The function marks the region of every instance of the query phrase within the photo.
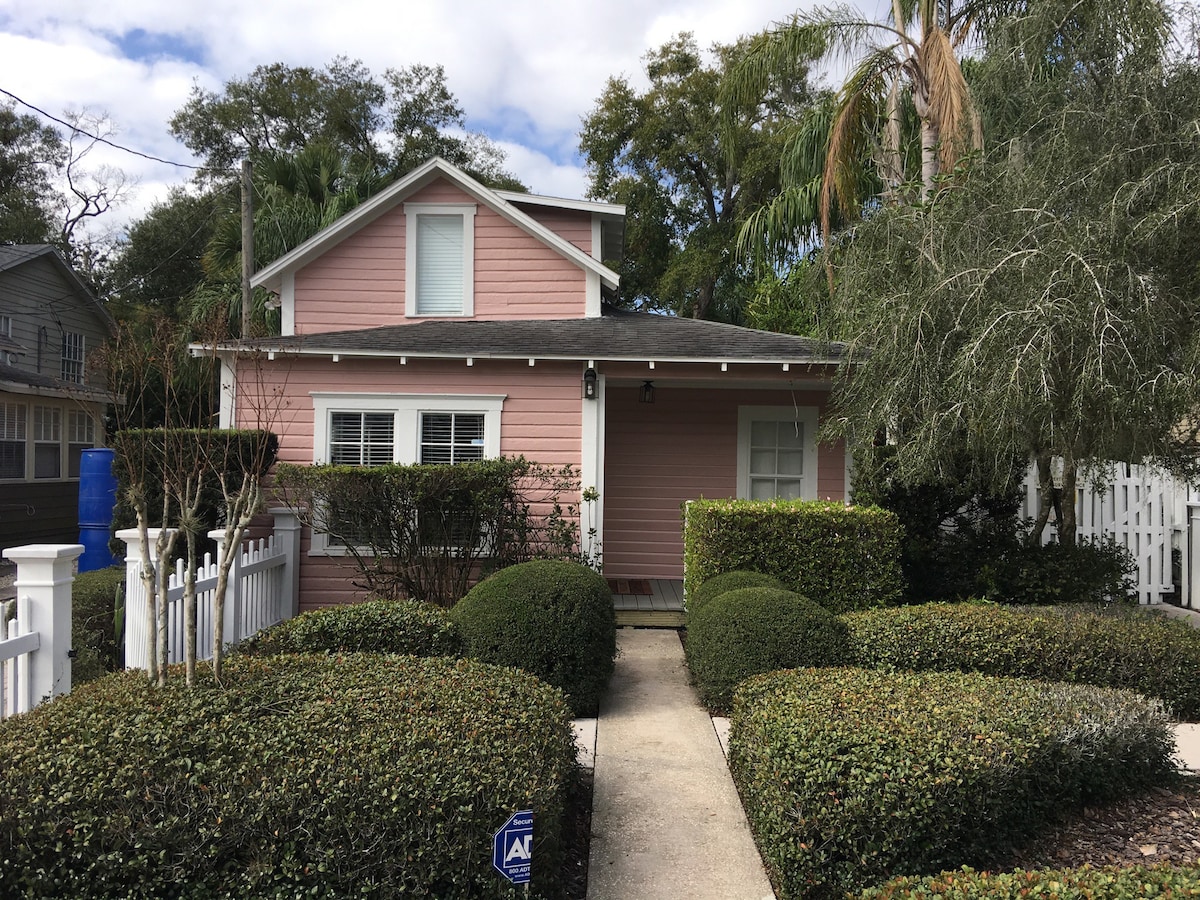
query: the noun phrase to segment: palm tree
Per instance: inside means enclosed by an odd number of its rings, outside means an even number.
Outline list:
[[[781,71],[793,69],[798,59],[850,63],[849,74],[839,91],[797,124],[783,161],[784,191],[748,221],[740,240],[743,251],[753,245],[776,251],[812,241],[817,222],[826,245],[835,213],[852,217],[872,195],[888,203],[931,196],[940,174],[952,170],[966,153],[981,146],[982,135],[958,55],[977,29],[997,14],[1019,6],[1015,0],[892,0],[888,18],[881,22],[865,20],[857,9],[843,5],[802,13],[759,36],[740,65],[730,74],[725,87],[726,106],[736,108],[758,93]],[[919,180],[913,175],[919,161]]]

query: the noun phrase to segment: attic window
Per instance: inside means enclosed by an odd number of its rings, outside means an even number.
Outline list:
[[[406,204],[406,316],[469,316],[473,314],[473,254],[474,244],[473,225],[476,208],[472,205],[438,204]]]
[[[71,383],[82,384],[84,379],[85,339],[83,334],[64,332],[62,342],[61,367],[61,380]]]

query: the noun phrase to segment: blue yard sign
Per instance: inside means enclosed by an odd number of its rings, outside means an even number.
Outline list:
[[[504,825],[495,833],[493,841],[493,866],[513,884],[526,884],[530,882],[531,874],[533,831],[533,810],[526,810],[513,813]]]

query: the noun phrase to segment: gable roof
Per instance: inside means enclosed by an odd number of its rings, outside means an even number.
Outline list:
[[[100,301],[82,280],[58,249],[51,244],[0,244],[0,273],[6,272],[19,266],[43,257],[48,257],[67,282],[96,314],[110,333],[115,331],[116,327],[115,321]]]
[[[312,262],[328,250],[403,202],[406,198],[439,178],[444,178],[484,205],[582,268],[598,275],[603,285],[615,290],[620,282],[618,275],[565,239],[541,224],[497,192],[485,186],[443,159],[435,157],[406,175],[381,193],[366,201],[325,229],[310,238],[254,275],[250,284],[280,293],[283,274],[295,271]],[[553,198],[541,198],[548,205],[553,205]],[[578,204],[573,202],[565,208],[577,208]],[[523,202],[533,202],[531,196],[523,198]]]
[[[329,355],[384,358],[473,358],[571,360],[801,364],[838,364],[845,353],[843,344],[819,342],[813,339],[700,320],[618,310],[605,305],[601,317],[539,320],[436,320],[358,330],[271,338],[221,345],[216,350],[246,349],[304,355]]]

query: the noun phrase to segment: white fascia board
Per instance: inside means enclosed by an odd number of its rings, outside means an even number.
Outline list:
[[[499,197],[511,203],[519,204],[523,203],[575,211],[581,211],[622,217],[626,216],[626,206],[622,204],[616,204],[603,202],[562,198],[504,190],[497,190],[493,192]]]
[[[604,283],[615,290],[619,284],[619,276],[525,213],[499,195],[440,158],[433,158],[375,197],[363,203],[331,225],[261,270],[251,278],[252,286],[279,292],[284,272],[293,272],[312,262],[334,245],[378,218],[437,177],[443,177],[501,216],[588,271],[595,271]]]

